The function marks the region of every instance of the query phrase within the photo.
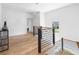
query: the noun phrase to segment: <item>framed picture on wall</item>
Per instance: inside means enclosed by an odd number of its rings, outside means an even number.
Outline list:
[[[55,28],[55,32],[57,32],[58,34],[59,30],[59,21],[53,21],[52,26],[53,27]]]

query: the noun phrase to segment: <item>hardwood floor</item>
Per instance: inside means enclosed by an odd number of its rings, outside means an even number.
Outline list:
[[[54,46],[49,45],[51,46],[45,47],[43,50],[45,51],[41,51],[43,52],[39,54],[38,51],[38,44],[37,37],[32,35],[32,33],[27,33],[29,34],[22,35],[11,37],[9,38],[10,46],[9,44],[10,47],[8,48],[10,49],[2,52],[0,52],[0,55],[49,55],[53,53],[51,53],[53,49],[51,48]],[[64,54],[63,55],[65,54],[66,55],[70,53],[67,52],[63,54],[64,53],[60,53],[60,55]],[[71,40],[70,42],[72,43]],[[68,40],[68,42],[69,42],[69,41]]]
[[[10,39],[10,46],[9,50],[3,51],[5,52],[0,52],[1,55],[27,55],[32,54],[30,55],[34,54],[32,55],[37,54],[38,54],[37,47],[37,38],[35,37],[30,33],[26,34],[28,35],[23,35],[12,37],[10,37],[9,41]]]
[[[45,49],[45,51],[41,53],[38,53],[38,44],[37,37],[32,35],[32,33],[27,33],[29,34],[22,35],[11,37],[9,39],[9,43],[10,41],[9,46],[9,50],[8,50],[1,52],[0,51],[0,55],[46,55],[46,53],[48,49]],[[50,47],[49,46],[49,48],[50,48]]]

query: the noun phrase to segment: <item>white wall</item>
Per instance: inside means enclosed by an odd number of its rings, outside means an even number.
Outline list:
[[[30,19],[33,20],[31,23],[33,23],[34,26],[39,26],[40,25],[40,12],[25,12],[25,11],[16,8],[13,8],[9,6],[6,6],[5,4],[2,5],[2,9],[3,11],[2,11],[2,25],[5,20],[7,21],[7,24],[9,29],[9,34],[10,34],[10,36],[15,36],[16,35],[24,34],[27,33],[27,28],[28,26],[27,26],[28,21]],[[30,32],[33,32],[32,28],[30,29]],[[31,27],[32,27],[32,26]]]
[[[36,26],[45,26],[45,23],[44,12],[32,12],[34,13],[30,13],[32,17],[33,21],[33,25]]]
[[[59,21],[60,25],[60,36],[74,41],[79,41],[79,4],[72,4],[66,7],[61,8],[53,11],[53,10],[49,12],[45,13],[45,20],[46,26],[47,26],[51,27],[52,23],[52,21]]]
[[[28,14],[15,9],[7,8],[6,7],[2,6],[2,19],[7,21],[7,25],[9,29],[9,32],[10,36],[13,36],[27,33],[27,22]]]
[[[46,27],[45,26],[45,17],[44,12],[40,12],[40,26]]]
[[[40,12],[35,12],[31,13],[33,20],[33,26],[40,26]]]

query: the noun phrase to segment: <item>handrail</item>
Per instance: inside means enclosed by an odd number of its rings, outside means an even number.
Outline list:
[[[43,28],[43,27],[39,27],[38,30],[38,52],[41,53],[41,44],[42,34],[42,30],[46,30],[44,29]],[[55,28],[53,28],[55,27],[51,28],[52,29],[53,37],[52,36],[53,41],[53,45],[55,45]],[[61,38],[61,48],[63,52],[63,38]],[[50,29],[50,28],[46,28],[48,29]],[[47,27],[44,27],[45,28]]]

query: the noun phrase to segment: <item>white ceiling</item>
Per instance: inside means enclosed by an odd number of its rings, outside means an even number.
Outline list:
[[[51,10],[52,10],[63,7],[69,5],[69,3],[2,3],[3,8],[4,7],[17,9],[30,12],[34,12],[38,11],[43,12],[47,12]]]

